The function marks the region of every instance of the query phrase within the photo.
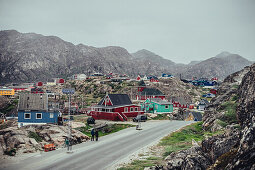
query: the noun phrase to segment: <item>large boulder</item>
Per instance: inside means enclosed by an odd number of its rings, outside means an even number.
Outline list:
[[[194,146],[191,148],[186,150],[180,151],[176,153],[172,153],[168,156],[165,159],[166,163],[167,161],[165,169],[177,169],[190,170],[194,169],[198,170],[201,169],[205,169],[213,162],[210,162],[209,155],[204,153],[201,147],[198,147]]]
[[[2,155],[7,152],[7,153],[11,153],[12,155],[16,153],[20,154],[21,153],[28,153],[35,152],[38,150],[42,150],[45,144],[53,143],[56,147],[61,147],[64,145],[65,139],[68,135],[68,127],[66,126],[61,126],[49,124],[47,125],[42,125],[36,126],[38,125],[25,126],[21,128],[16,127],[11,127],[0,130],[0,155]],[[85,135],[79,131],[72,129],[72,133],[73,143],[74,144],[80,143],[89,140],[89,137]],[[16,151],[14,152],[10,152],[14,149]]]

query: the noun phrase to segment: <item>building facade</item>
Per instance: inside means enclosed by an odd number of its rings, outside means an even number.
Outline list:
[[[126,121],[128,117],[135,117],[139,114],[143,114],[145,112],[141,111],[141,106],[133,104],[132,103],[128,95],[126,94],[107,94],[96,106],[92,106],[89,115],[90,115],[95,119],[103,119],[117,121]]]
[[[167,101],[163,100],[159,98],[154,98],[152,99],[147,99],[142,105],[142,110],[143,108],[146,112],[147,113],[172,113],[173,111],[173,104]]]
[[[52,107],[52,103],[51,105],[49,101],[48,103],[48,98],[46,94],[32,94],[22,93],[20,96],[18,110],[18,125],[19,127],[27,125],[36,124],[38,125],[41,124],[53,123],[56,124],[58,123],[58,117],[61,116],[58,107]]]

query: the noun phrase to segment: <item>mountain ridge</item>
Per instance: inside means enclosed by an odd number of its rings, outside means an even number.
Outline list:
[[[166,59],[150,51],[144,49],[130,54],[125,48],[117,46],[100,47],[100,48],[95,47],[82,44],[75,45],[70,42],[65,41],[56,36],[46,36],[34,33],[20,33],[15,30],[7,30],[3,31],[0,31],[0,83],[19,82],[45,81],[50,78],[57,77],[65,78],[74,74],[81,73],[90,74],[94,72],[110,73],[111,72],[122,74],[126,74],[132,77],[136,77],[138,75],[155,75],[159,76],[163,73],[171,74],[177,76],[181,75],[186,78],[190,78],[194,76],[200,76],[206,72],[208,77],[211,77],[216,75],[220,78],[224,78],[230,73],[235,72],[247,65],[251,64],[251,62],[238,56],[230,56],[231,59],[235,58],[240,66],[238,68],[236,63],[231,63],[231,69],[225,72],[226,64],[218,68],[217,72],[212,71],[216,67],[201,67],[200,63],[207,65],[214,65],[214,63],[210,63],[211,59],[205,60],[193,65],[178,64],[168,59]],[[224,63],[228,62],[229,58],[224,60],[215,58],[216,62],[220,63],[219,60]],[[223,71],[223,75],[219,73]]]

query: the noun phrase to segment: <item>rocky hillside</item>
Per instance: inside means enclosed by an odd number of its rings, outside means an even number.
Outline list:
[[[204,122],[203,126],[205,129],[215,131],[217,127],[221,126],[224,130],[224,133],[215,136],[209,137],[202,141],[201,145],[196,145],[189,149],[170,154],[166,159],[167,163],[164,169],[255,169],[255,108],[255,81],[254,83],[255,75],[255,63],[252,66],[248,67],[243,70],[232,75],[225,79],[224,83],[221,88],[222,90],[218,96],[213,100],[211,105],[203,118]],[[227,84],[230,84],[231,88],[227,90]],[[222,100],[221,104],[218,104],[219,100]],[[242,79],[241,84],[238,80]],[[235,91],[235,93],[229,92],[231,91]],[[220,121],[215,121],[217,119]]]
[[[81,44],[77,45],[72,44],[54,36],[45,36],[33,33],[20,33],[14,30],[8,30],[4,31],[0,31],[0,83],[17,82],[24,82],[45,81],[50,78],[59,77],[67,77],[77,73],[82,73],[89,74],[95,72],[100,72],[107,73],[111,72],[128,75],[135,78],[138,74],[155,75],[160,75],[164,73],[172,74],[176,76],[182,73],[183,77],[190,78],[195,76],[198,77],[211,77],[216,76],[220,78],[224,78],[228,75],[243,68],[243,67],[251,64],[252,63],[238,55],[224,53],[223,57],[218,56],[204,61],[187,65],[181,64],[177,64],[169,60],[163,58],[147,50],[141,50],[131,55],[127,50],[121,47],[115,47],[113,46],[101,48],[97,48]]]
[[[139,66],[140,74],[145,75],[149,75],[147,74],[153,75],[157,75],[163,73],[178,75],[178,73],[186,67],[184,64],[177,64],[170,60],[164,58],[154,53],[144,49],[142,50],[140,50],[135,53],[131,54],[134,56],[134,59]]]
[[[76,46],[57,37],[53,36],[45,36],[33,33],[23,34],[14,30],[0,31],[0,83],[13,82],[22,82],[39,81],[37,80],[45,81],[49,78],[58,77],[66,77],[76,73],[83,73],[87,74],[95,72],[117,72],[117,73],[133,75],[137,70],[133,63],[132,56],[128,53],[126,49],[119,47],[111,47],[99,48],[91,47],[80,44]]]

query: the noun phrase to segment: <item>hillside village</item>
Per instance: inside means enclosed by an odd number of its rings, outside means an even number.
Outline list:
[[[54,79],[48,82],[27,83],[19,84],[8,84],[0,89],[1,97],[1,132],[1,153],[10,154],[19,153],[36,152],[38,149],[43,150],[47,144],[53,144],[57,148],[63,146],[65,140],[68,135],[68,125],[69,119],[68,114],[69,108],[68,95],[63,93],[63,89],[74,89],[75,93],[71,95],[70,111],[73,130],[73,144],[83,142],[89,139],[88,135],[78,127],[89,127],[86,121],[90,116],[96,120],[105,120],[117,122],[128,122],[132,123],[133,118],[139,115],[147,115],[148,120],[157,118],[159,114],[160,119],[184,120],[191,121],[189,120],[201,121],[204,110],[211,99],[217,92],[217,79],[214,78],[210,81],[206,79],[184,80],[164,73],[161,77],[151,76],[150,77],[138,75],[136,79],[131,79],[125,75],[120,75],[111,73],[107,75],[96,73],[90,76],[83,74],[76,74],[66,80],[59,78]],[[5,138],[11,133],[13,138]]]

